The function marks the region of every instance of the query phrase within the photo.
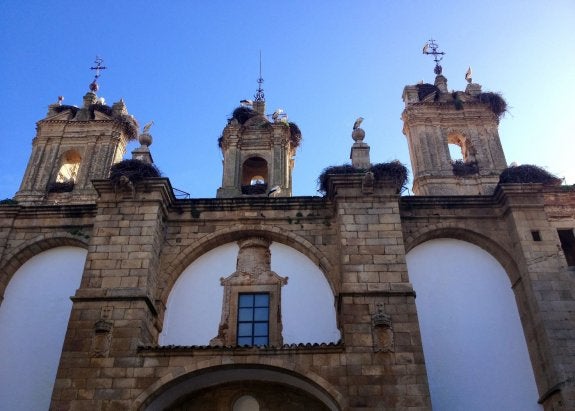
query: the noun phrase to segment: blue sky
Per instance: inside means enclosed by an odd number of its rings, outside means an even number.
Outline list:
[[[425,42],[433,36],[446,54],[442,63],[450,90],[465,89],[464,74],[469,64],[474,69],[473,79],[487,91],[502,92],[511,109],[500,125],[500,135],[508,162],[542,165],[571,184],[575,183],[574,149],[575,117],[571,102],[575,95],[575,1],[537,1],[311,1],[264,2],[260,1],[103,1],[97,2],[59,1],[4,1],[0,7],[0,43],[1,47],[0,90],[4,103],[0,116],[0,141],[4,158],[0,165],[0,199],[11,197],[17,191],[29,157],[36,122],[45,116],[48,106],[63,94],[66,104],[79,105],[94,74],[88,70],[97,54],[103,58],[108,69],[101,74],[99,94],[110,104],[123,97],[131,114],[142,124],[154,119],[152,154],[157,165],[175,188],[190,192],[193,197],[213,197],[221,183],[222,166],[217,141],[228,117],[241,99],[252,97],[257,87],[259,50],[263,57],[263,77],[268,113],[281,107],[302,130],[304,141],[296,157],[293,179],[293,195],[317,195],[316,179],[324,167],[349,162],[352,124],[361,115],[373,163],[398,159],[409,166],[408,152],[400,118],[403,107],[401,96],[404,85],[434,81],[433,60],[420,52]],[[133,142],[126,155],[138,145]]]

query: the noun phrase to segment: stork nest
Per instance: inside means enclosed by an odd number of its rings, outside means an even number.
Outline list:
[[[246,121],[258,115],[258,113],[251,108],[243,106],[240,106],[235,109],[232,114],[231,118],[229,118],[229,122],[233,119],[237,120],[239,124],[243,125]]]
[[[504,116],[507,111],[507,103],[504,99],[500,93],[487,92],[479,94],[478,98],[481,103],[487,104],[492,112],[500,118],[504,117]]]
[[[122,177],[127,177],[132,183],[136,183],[145,179],[151,178],[160,177],[161,173],[155,165],[147,163],[143,161],[134,159],[127,159],[113,165],[110,170],[110,180],[115,184],[120,184]]]
[[[541,183],[545,185],[557,185],[561,184],[561,179],[545,170],[544,169],[534,165],[522,165],[518,166],[511,166],[504,170],[500,175],[499,184],[512,183]]]
[[[74,181],[67,181],[65,182],[53,182],[49,183],[47,187],[47,191],[53,193],[58,193],[69,192],[73,191],[74,185]]]
[[[329,175],[336,174],[340,175],[345,174],[364,174],[369,171],[373,173],[375,180],[385,180],[392,181],[398,192],[402,191],[408,181],[408,170],[402,163],[396,160],[390,162],[374,164],[368,169],[359,169],[347,164],[336,166],[331,166],[324,169],[318,178],[318,191],[323,195],[327,194]]]
[[[464,177],[477,174],[479,173],[479,169],[476,161],[472,161],[466,162],[462,159],[453,161],[452,162],[453,175],[460,177]]]
[[[436,101],[440,93],[438,87],[432,84],[427,83],[423,83],[421,84],[417,84],[416,87],[418,91],[418,95],[419,101],[421,101],[428,96],[433,93],[435,93],[434,101],[435,99]]]
[[[297,124],[293,122],[289,122],[288,125],[289,125],[290,133],[290,141],[293,147],[296,148],[300,145],[302,140],[302,136],[301,131]]]

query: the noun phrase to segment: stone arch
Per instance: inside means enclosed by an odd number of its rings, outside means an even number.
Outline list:
[[[184,396],[199,390],[211,387],[216,387],[229,382],[235,382],[248,380],[253,381],[278,383],[302,390],[322,403],[331,410],[336,411],[347,408],[342,394],[323,378],[309,370],[289,369],[272,366],[252,364],[213,366],[197,370],[189,366],[178,368],[179,374],[174,372],[166,375],[150,386],[135,399],[132,405],[132,410],[147,411],[163,410],[175,401]]]
[[[57,183],[76,182],[78,172],[81,164],[82,158],[78,150],[74,149],[69,149],[63,153],[60,157],[57,174],[54,181]]]
[[[58,233],[44,234],[23,243],[10,252],[5,259],[5,263],[0,266],[0,273],[3,273],[0,277],[0,302],[7,286],[13,276],[16,272],[27,260],[44,251],[54,248],[64,246],[73,246],[88,249],[88,243],[87,239],[67,233]]]
[[[242,163],[242,183],[241,181],[242,186],[250,185],[253,177],[258,176],[263,179],[263,184],[269,184],[269,163],[267,159],[263,156],[259,154],[253,154],[245,158]]]
[[[179,253],[177,258],[170,262],[163,271],[165,282],[160,297],[165,303],[173,286],[183,270],[199,257],[214,248],[250,236],[259,236],[289,246],[302,253],[318,266],[326,278],[334,294],[338,293],[337,274],[334,272],[336,265],[332,263],[324,253],[308,240],[294,233],[286,232],[279,227],[273,226],[239,225],[219,230],[197,240]]]
[[[477,148],[474,143],[471,139],[466,133],[461,130],[453,128],[449,128],[451,129],[446,130],[446,140],[448,145],[452,144],[460,147],[462,155],[463,163],[471,163],[477,161]]]
[[[406,254],[413,248],[422,243],[433,239],[448,238],[463,240],[478,246],[486,251],[494,257],[504,268],[513,286],[520,278],[520,272],[516,261],[506,249],[504,245],[499,243],[486,235],[470,229],[457,226],[451,223],[442,223],[432,226],[424,227],[412,233],[405,238],[405,244]]]

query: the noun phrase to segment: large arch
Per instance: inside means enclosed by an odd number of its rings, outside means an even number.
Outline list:
[[[81,248],[87,250],[88,248],[88,239],[67,233],[56,233],[44,234],[30,240],[24,242],[10,252],[4,259],[5,263],[0,266],[0,305],[5,292],[6,287],[13,276],[22,265],[35,256],[43,252],[54,248],[68,246]]]
[[[498,260],[484,249],[471,243],[451,238],[437,238],[421,242],[407,253],[406,258],[409,276],[417,296],[416,302],[433,407],[438,410],[451,409],[481,410],[486,409],[507,409],[540,410],[532,365],[529,357],[525,335],[521,323],[515,297],[508,274]]]
[[[164,345],[208,345],[213,338],[217,336],[223,309],[224,289],[221,284],[221,279],[235,272],[239,247],[236,242],[230,242],[212,249],[196,259],[184,269],[172,288],[167,300],[163,329],[159,337],[159,344]],[[271,255],[271,269],[279,275],[288,279],[281,291],[281,323],[283,327],[283,344],[304,343],[335,343],[341,339],[341,333],[337,325],[337,318],[334,295],[324,275],[310,259],[300,252],[282,243],[273,242],[270,247]]]
[[[422,227],[422,228],[405,237],[404,241],[406,253],[422,243],[435,239],[448,238],[465,241],[473,244],[483,249],[495,258],[504,268],[512,284],[516,283],[520,277],[520,272],[517,263],[505,247],[506,245],[498,242],[489,237],[485,234],[470,229],[466,227],[464,228],[451,223],[442,223],[435,225]]]
[[[303,237],[291,232],[287,232],[279,227],[273,226],[250,225],[238,224],[211,233],[197,240],[179,252],[177,256],[167,264],[162,273],[166,281],[160,297],[166,302],[173,286],[184,269],[202,255],[217,247],[246,237],[255,236],[263,237],[275,242],[281,243],[293,248],[306,256],[317,265],[324,274],[334,294],[338,294],[339,286],[337,280],[339,274],[335,272],[337,265],[332,263],[329,259],[319,248]]]
[[[70,298],[80,285],[87,252],[84,248],[64,246],[39,252],[35,249],[35,255],[22,264],[13,275],[4,292],[4,299],[0,307],[0,346],[5,354],[0,357],[0,396],[4,409],[20,409],[25,410],[48,409],[72,306]]]
[[[209,388],[215,388],[223,384],[248,380],[265,383],[274,383],[301,390],[323,403],[329,410],[336,411],[343,409],[346,404],[341,404],[343,396],[332,386],[326,380],[309,371],[304,375],[294,371],[277,367],[252,364],[238,365],[232,365],[211,367],[182,374],[175,378],[171,375],[167,375],[140,395],[134,402],[132,409],[142,411],[153,411],[166,409],[179,399],[194,392]]]

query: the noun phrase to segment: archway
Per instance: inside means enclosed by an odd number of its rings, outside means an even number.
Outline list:
[[[407,255],[408,272],[417,296],[416,300],[433,408],[439,410],[464,409],[468,410],[503,409],[540,410],[534,377],[525,339],[509,277],[496,259],[484,250],[472,244],[459,240],[442,238],[424,242],[413,248]]]
[[[163,329],[159,341],[161,345],[208,345],[211,339],[217,336],[222,312],[223,289],[220,279],[229,275],[235,271],[239,247],[234,241],[215,248],[196,259],[183,271],[172,288],[167,303]],[[287,284],[282,287],[282,308],[283,340],[284,344],[299,343],[326,343],[339,341],[341,336],[337,325],[335,303],[333,292],[323,272],[309,258],[298,251],[283,244],[274,242],[270,245],[271,257],[271,267],[278,275],[288,277]]]
[[[237,399],[248,395],[261,404],[265,404],[267,409],[290,410],[339,410],[340,406],[328,391],[306,377],[293,372],[275,367],[248,365],[242,366],[236,365],[211,368],[188,374],[161,387],[146,399],[139,410],[152,411],[169,409],[175,411],[184,410],[191,410],[214,409],[213,405],[224,405],[230,409]]]

